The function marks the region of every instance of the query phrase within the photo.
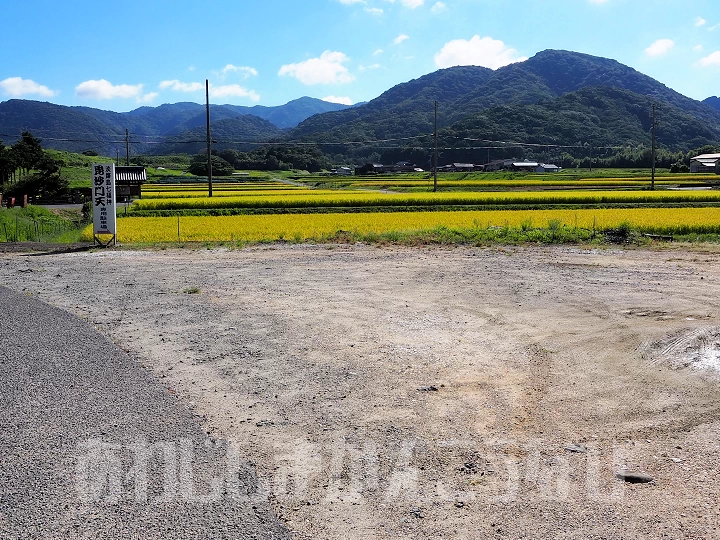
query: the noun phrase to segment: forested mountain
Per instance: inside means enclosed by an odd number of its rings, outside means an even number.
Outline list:
[[[393,137],[413,136],[422,133],[432,132],[434,119],[433,100],[440,100],[443,104],[443,109],[448,110],[448,103],[462,102],[462,98],[483,85],[492,77],[494,72],[487,68],[472,66],[462,66],[444,69],[396,86],[362,106],[314,116],[303,122],[287,134],[287,139],[304,139],[322,141],[361,140],[369,140]]]
[[[719,141],[720,112],[709,105],[683,96],[655,80],[613,60],[573,52],[547,50],[524,62],[513,64],[494,71],[480,67],[448,68],[397,86],[362,107],[308,118],[285,136],[289,139],[315,140],[319,142],[362,141],[416,136],[433,132],[433,100],[439,100],[439,124],[449,132],[463,132],[466,136],[494,140],[508,140],[546,144],[574,144],[579,141],[591,141],[596,144],[645,144],[648,140],[651,103],[658,103],[658,116],[665,132],[658,131],[661,143],[671,148],[687,148]],[[588,90],[573,96],[568,95],[580,90]],[[567,94],[568,99],[557,99]]]
[[[552,150],[553,145],[573,145],[586,147],[586,152],[569,152],[577,155],[590,154],[595,146],[595,155],[607,155],[607,146],[630,147],[638,146],[638,141],[649,143],[650,120],[649,111],[655,99],[644,95],[612,87],[587,87],[555,98],[528,105],[519,104],[490,107],[439,131],[441,139],[451,142],[458,150],[442,152],[446,161],[460,161],[485,162],[485,150],[470,152],[464,149],[479,145],[478,140],[521,142],[531,145],[539,145],[531,152],[547,156],[558,155],[568,149]],[[657,112],[657,139],[659,146],[679,151],[686,151],[720,139],[720,124],[707,123],[673,105],[665,103]],[[510,147],[506,153],[493,149],[494,158],[517,156],[518,147]]]
[[[79,152],[91,149],[100,153],[114,154],[119,144],[124,144],[125,130],[129,130],[133,153],[143,153],[151,151],[153,147],[147,142],[154,142],[159,137],[178,135],[186,131],[206,125],[206,106],[195,103],[166,104],[156,107],[141,107],[125,114],[86,107],[70,107],[29,100],[13,99],[0,103],[0,141],[13,142],[26,130],[41,138],[45,147]],[[315,114],[344,109],[348,106],[308,97],[304,97],[276,107],[257,106],[247,107],[228,105],[210,105],[212,123],[252,115],[263,120],[263,127],[246,119],[237,123],[231,131],[234,137],[249,139],[259,136],[264,139],[271,130],[278,134],[280,129],[295,126],[301,121]],[[250,131],[244,134],[237,131],[239,125],[246,125]],[[267,121],[274,125],[272,130],[266,126]]]
[[[283,131],[268,121],[253,115],[244,115],[238,117],[219,120],[212,123],[211,134],[214,149],[218,151],[229,148],[245,150],[251,150],[256,148],[258,144],[247,144],[251,142],[265,142],[277,138]],[[202,125],[183,132],[175,136],[170,137],[163,143],[152,147],[148,153],[155,154],[171,154],[182,153],[193,154],[203,152],[207,143],[206,126]]]

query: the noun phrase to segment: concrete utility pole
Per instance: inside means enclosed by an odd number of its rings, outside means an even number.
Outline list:
[[[438,101],[434,101],[434,168],[433,166],[434,175],[433,192],[437,192],[437,179],[438,157],[438,124],[437,120],[438,116]]]
[[[209,98],[209,82],[206,78],[206,115],[207,137],[207,161],[208,179],[208,183],[209,197],[213,197],[212,176],[211,149],[210,115]]]
[[[656,158],[656,104],[653,102],[651,112],[651,170],[651,190],[655,189]]]
[[[127,128],[126,129],[126,135],[125,139],[126,149],[126,166],[129,166],[129,132]]]

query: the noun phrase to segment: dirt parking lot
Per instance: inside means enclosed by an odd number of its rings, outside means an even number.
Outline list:
[[[104,251],[47,255],[0,254],[0,284],[34,295],[88,320],[154,373],[163,385],[202,418],[208,432],[237,446],[253,463],[271,491],[274,509],[299,538],[720,538],[720,320],[720,248],[586,249],[570,247],[486,248],[417,248],[323,245],[276,245],[237,250]],[[653,482],[632,484],[616,479],[619,472],[648,474]]]

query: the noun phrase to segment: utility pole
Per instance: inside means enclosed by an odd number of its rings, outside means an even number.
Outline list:
[[[656,104],[653,102],[651,112],[651,157],[651,190],[655,189],[656,158]]]
[[[129,132],[127,128],[126,129],[125,143],[126,145],[126,166],[129,166]]]
[[[116,147],[116,166],[119,166],[119,151]]]
[[[434,175],[433,192],[437,192],[437,179],[438,157],[438,124],[437,120],[438,116],[438,103],[437,99],[434,103],[434,165],[433,169],[434,171]]]
[[[208,179],[208,183],[209,197],[213,197],[212,178],[211,148],[210,116],[209,97],[209,83],[206,78],[206,115],[207,137],[207,161]]]
[[[590,164],[589,171],[592,172],[592,152],[593,148],[591,143],[590,148]]]

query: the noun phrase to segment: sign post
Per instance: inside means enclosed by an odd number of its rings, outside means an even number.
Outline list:
[[[94,241],[105,247],[116,244],[116,208],[115,185],[115,164],[94,164],[92,177],[93,189],[92,201],[93,215],[93,227]],[[100,239],[98,235],[112,235],[112,238],[105,243]]]

